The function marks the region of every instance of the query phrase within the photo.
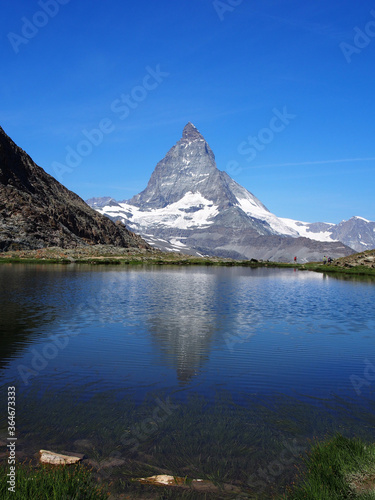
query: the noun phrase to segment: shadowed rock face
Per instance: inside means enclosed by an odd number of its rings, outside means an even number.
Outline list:
[[[12,249],[34,249],[49,246],[59,246],[63,248],[70,248],[83,245],[100,244],[106,244],[123,247],[150,248],[142,238],[129,231],[122,223],[115,223],[92,209],[78,196],[66,188],[41,168],[35,164],[33,160],[7,136],[0,126],[0,250],[4,251]]]

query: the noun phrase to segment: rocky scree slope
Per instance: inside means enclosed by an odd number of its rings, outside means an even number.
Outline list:
[[[346,268],[351,268],[359,266],[370,268],[375,270],[375,250],[367,250],[367,251],[355,254],[335,260],[333,264],[334,266]]]

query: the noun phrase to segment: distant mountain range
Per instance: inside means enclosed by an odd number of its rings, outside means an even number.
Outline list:
[[[337,224],[325,223],[323,222],[309,223],[283,218],[282,220],[291,228],[296,230],[300,235],[320,241],[341,241],[358,252],[373,249],[375,248],[375,222],[373,222],[358,216],[354,216],[348,220],[344,220]]]
[[[31,158],[7,136],[0,126],[0,251],[23,249],[35,249],[53,246],[67,248],[97,244],[105,244],[139,249],[150,247],[141,237],[132,233],[121,222],[115,223],[91,208],[78,196],[66,188],[41,168],[35,164]]]
[[[116,221],[120,220],[133,231],[137,232],[147,241],[158,248],[200,255],[215,255],[225,257],[282,261],[291,261],[296,255],[299,262],[321,260],[325,254],[335,258],[375,247],[375,223],[356,216],[337,225],[326,223],[307,223],[278,217],[269,211],[261,201],[231,178],[227,173],[217,168],[214,154],[204,138],[192,123],[188,123],[183,130],[182,137],[156,166],[145,190],[128,200],[119,202],[110,197],[92,198],[86,201],[92,208]]]

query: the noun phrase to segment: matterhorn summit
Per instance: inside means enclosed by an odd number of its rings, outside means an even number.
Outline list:
[[[188,122],[188,124],[184,127],[182,135],[182,140],[186,140],[188,142],[192,142],[196,140],[203,141],[205,142],[205,140],[196,127],[190,122]]]
[[[202,193],[207,191],[211,178],[218,172],[215,161],[215,157],[210,147],[194,125],[189,122],[184,128],[181,140],[176,143],[162,160],[157,165],[145,190],[131,199],[129,203],[136,206],[141,206],[144,208],[162,208],[172,203],[178,202],[190,191]]]
[[[352,252],[340,242],[335,243],[319,242],[300,237],[297,228],[273,214],[253,194],[233,180],[227,173],[218,169],[213,152],[203,136],[190,121],[183,130],[181,139],[173,146],[156,166],[145,189],[129,200],[118,202],[108,198],[87,200],[92,207],[114,220],[121,220],[132,230],[143,236],[149,243],[162,249],[179,251],[197,255],[213,255],[246,259],[254,258],[290,261],[297,254],[301,261],[319,258],[326,253],[338,257]]]

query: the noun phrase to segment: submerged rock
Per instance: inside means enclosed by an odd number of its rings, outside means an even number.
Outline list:
[[[137,481],[146,484],[161,486],[166,486],[188,488],[200,491],[211,492],[216,492],[220,490],[228,492],[239,493],[240,489],[235,486],[228,484],[224,484],[217,486],[209,480],[197,479],[191,479],[184,477],[180,477],[168,475],[155,475],[145,478],[140,478],[135,480]]]
[[[79,448],[85,448],[87,449],[94,448],[94,446],[92,442],[86,439],[79,439],[81,440],[76,440],[73,444]]]
[[[88,459],[87,462],[90,466],[97,470],[115,467],[119,467],[125,464],[125,460],[117,458],[109,458],[111,459],[101,461],[97,461],[92,459]]]
[[[152,484],[166,486],[181,486],[189,484],[185,478],[168,475],[156,475],[145,478],[140,478],[136,480],[143,483]],[[203,482],[203,479],[195,479],[190,482]]]

